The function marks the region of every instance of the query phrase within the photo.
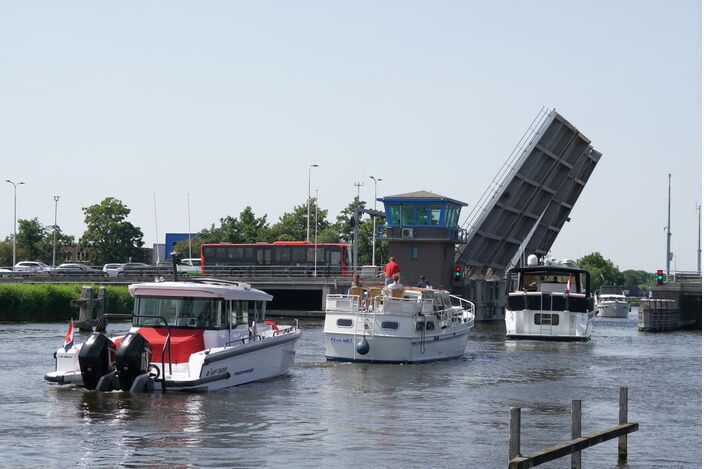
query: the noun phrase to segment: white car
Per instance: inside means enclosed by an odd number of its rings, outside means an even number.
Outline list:
[[[201,273],[201,258],[186,258],[181,260],[180,264],[177,265],[177,271],[189,274],[196,274],[196,275]]]
[[[46,264],[38,261],[19,261],[13,268],[14,273],[15,272],[44,273],[51,274],[52,272],[52,268]]]
[[[106,273],[108,277],[118,277],[118,273],[120,269],[123,265],[122,263],[109,263],[104,265],[102,270]]]

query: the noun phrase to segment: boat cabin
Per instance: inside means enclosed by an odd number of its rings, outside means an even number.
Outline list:
[[[554,310],[587,311],[593,309],[593,301],[590,288],[590,276],[587,271],[580,269],[551,266],[531,266],[509,270],[507,283],[508,293],[508,310],[521,310],[525,309],[538,310]]]

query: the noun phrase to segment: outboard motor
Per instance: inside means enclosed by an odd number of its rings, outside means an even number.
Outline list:
[[[147,372],[149,365],[151,354],[151,350],[149,342],[141,335],[134,332],[129,332],[124,338],[117,349],[115,363],[120,389],[124,391],[130,391],[134,381],[138,376]]]
[[[113,362],[115,355],[115,345],[105,334],[97,332],[93,332],[80,349],[78,359],[84,386],[86,389],[95,390],[101,377],[111,372],[113,368]]]

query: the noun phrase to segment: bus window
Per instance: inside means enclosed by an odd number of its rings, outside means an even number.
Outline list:
[[[276,264],[285,265],[290,263],[291,259],[291,249],[286,247],[278,247],[274,252],[274,261]]]
[[[245,247],[244,250],[244,260],[249,263],[253,262],[255,260],[254,249],[253,247]]]
[[[306,247],[301,246],[299,247],[291,247],[291,262],[294,264],[301,264],[306,262]]]
[[[338,250],[333,250],[329,251],[329,264],[332,266],[339,267],[341,264],[341,257],[342,259],[341,252]]]
[[[259,265],[271,265],[271,249],[264,247],[257,247],[256,252],[256,263]]]

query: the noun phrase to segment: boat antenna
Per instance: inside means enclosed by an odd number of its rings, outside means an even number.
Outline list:
[[[155,221],[155,226],[156,248],[156,255],[157,265],[159,264],[160,260],[159,237],[158,225],[157,220],[157,216],[156,195],[154,191],[153,196],[154,215]]]

